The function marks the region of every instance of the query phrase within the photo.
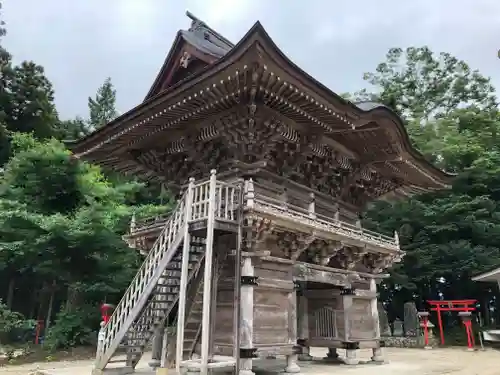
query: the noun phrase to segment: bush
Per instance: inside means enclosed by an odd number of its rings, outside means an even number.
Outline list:
[[[6,344],[11,334],[16,331],[31,331],[35,326],[35,321],[30,319],[26,319],[23,315],[17,312],[11,311],[0,299],[0,344]]]
[[[43,344],[45,349],[52,351],[57,349],[68,348],[79,346],[93,345],[95,344],[100,321],[100,317],[98,309],[94,306],[83,306],[71,311],[67,311],[63,310],[58,313],[55,322],[49,329],[47,333]]]

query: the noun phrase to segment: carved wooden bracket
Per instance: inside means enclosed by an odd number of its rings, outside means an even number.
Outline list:
[[[391,266],[394,263],[399,261],[400,257],[396,254],[385,254],[367,253],[364,257],[362,262],[364,266],[368,268],[371,272],[375,273],[379,273]]]
[[[340,250],[335,258],[338,262],[341,267],[348,270],[352,270],[356,265],[361,262],[363,258],[366,253],[365,249],[354,247],[343,247],[341,251]]]
[[[320,265],[327,266],[331,258],[335,256],[344,246],[343,242],[334,241],[320,240],[316,240],[311,247],[310,252],[312,253],[313,257],[315,263]]]
[[[264,243],[268,236],[272,233],[273,229],[273,224],[271,220],[264,218],[246,218],[246,224],[243,231],[243,243],[244,251],[249,252],[253,252],[257,249],[260,244]]]
[[[304,251],[307,250],[316,237],[316,232],[308,233],[282,232],[277,232],[277,243],[278,247],[283,249],[286,257],[292,260],[297,260]]]

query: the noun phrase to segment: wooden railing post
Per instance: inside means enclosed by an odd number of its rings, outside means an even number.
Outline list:
[[[203,295],[202,326],[201,349],[201,367],[200,375],[208,375],[208,366],[210,349],[209,347],[210,343],[211,321],[211,311],[212,295],[211,290],[212,286],[213,250],[214,237],[215,215],[215,198],[217,185],[216,178],[216,170],[211,170],[209,190],[208,215],[207,222],[207,232],[206,241]]]
[[[189,181],[188,188],[184,205],[184,231],[183,246],[181,264],[181,275],[179,291],[178,313],[176,339],[177,337],[176,348],[176,370],[180,375],[180,366],[183,359],[184,328],[185,326],[186,301],[189,267],[189,257],[191,237],[189,231],[189,224],[191,217],[193,202],[194,178],[190,178]]]
[[[106,337],[105,331],[105,327],[106,323],[102,320],[100,323],[100,329],[98,335],[97,347],[96,354],[96,366],[99,361],[103,353],[104,349],[104,344]]]
[[[246,207],[251,208],[255,207],[254,206],[255,201],[255,195],[254,186],[252,178],[249,178],[251,179],[245,181],[245,197]]]
[[[316,218],[315,205],[315,195],[314,193],[310,193],[310,201],[308,209],[309,213],[309,215],[312,219]]]
[[[136,227],[136,222],[135,213],[133,213],[131,219],[129,229],[129,231],[132,235],[135,231]]]
[[[281,199],[283,209],[287,210],[288,208],[288,195],[287,190],[285,187],[284,190],[280,196],[280,201]]]

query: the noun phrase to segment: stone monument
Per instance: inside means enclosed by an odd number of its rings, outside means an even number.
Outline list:
[[[380,333],[382,337],[392,336],[391,335],[391,331],[388,319],[387,313],[382,303],[380,301],[378,304],[379,321]]]
[[[403,323],[404,329],[404,335],[407,337],[416,337],[418,333],[419,322],[418,315],[418,311],[414,302],[406,302],[404,305],[404,319]]]

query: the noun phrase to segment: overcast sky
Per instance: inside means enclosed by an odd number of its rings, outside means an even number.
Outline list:
[[[94,94],[106,77],[110,76],[117,89],[118,110],[122,113],[141,102],[158,72],[178,30],[189,27],[190,21],[184,14],[189,10],[235,44],[256,21],[260,20],[277,45],[299,66],[337,92],[354,91],[366,86],[362,79],[363,72],[374,70],[389,48],[429,45],[434,52],[450,52],[492,78],[496,86],[500,88],[500,61],[497,56],[500,45],[500,0],[367,0],[349,1],[327,0],[197,0],[183,1],[161,0],[3,0],[8,33],[4,43],[16,61],[28,59],[44,66],[55,88],[57,106],[62,117],[87,116],[87,97]]]

